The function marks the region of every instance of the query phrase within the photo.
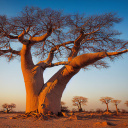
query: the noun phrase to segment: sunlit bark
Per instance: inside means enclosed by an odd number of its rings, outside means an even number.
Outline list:
[[[79,69],[75,69],[71,66],[67,66],[69,65],[63,67],[54,75],[53,76],[43,87],[41,93],[39,95],[39,104],[38,109],[40,113],[48,113],[46,112],[50,110],[56,114],[61,111],[61,100],[62,94],[67,84],[72,77],[77,73],[78,73]],[[42,110],[42,104],[45,104],[44,108]]]
[[[26,112],[34,111],[37,110],[38,106],[38,95],[42,87],[44,82],[43,79],[43,70],[40,65],[34,65],[33,63],[31,54],[30,49],[31,47],[28,45],[23,45],[23,47],[21,51],[21,66],[24,79],[26,90]]]

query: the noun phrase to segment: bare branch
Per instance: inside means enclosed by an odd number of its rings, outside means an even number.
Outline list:
[[[24,35],[28,33],[30,29],[30,25],[27,29],[28,30],[23,30],[23,31],[18,37],[18,39],[21,43],[27,45],[25,44],[29,44],[29,40],[25,39],[24,40]]]
[[[11,47],[10,49],[6,50],[0,50],[0,55],[2,55],[6,53],[10,53],[18,55],[20,55],[20,51],[13,50]]]
[[[64,47],[69,44],[71,44],[75,41],[69,41],[58,45],[56,45],[53,47],[51,49],[48,55],[48,58],[45,60],[41,62],[44,62],[48,64],[52,63],[53,58],[54,56],[54,52],[60,48],[62,45]]]
[[[48,66],[51,67],[61,65],[68,65],[70,63],[68,62],[59,62],[51,64]]]
[[[18,36],[9,35],[6,33],[3,35],[7,37],[10,39],[18,39]]]
[[[101,27],[98,28],[98,29],[85,34],[84,33],[83,29],[82,31],[81,29],[80,34],[78,38],[74,41],[74,45],[72,49],[72,51],[69,56],[68,59],[68,61],[70,61],[75,57],[76,57],[80,49],[80,43],[81,43],[84,38],[85,40],[85,36],[86,38],[87,36],[95,33],[100,30]],[[94,38],[90,38],[92,39],[87,39],[84,41],[93,40],[94,40]]]
[[[35,44],[36,43],[45,41],[51,34],[53,32],[48,33],[50,32],[48,32],[43,35],[39,37],[30,37],[31,44]]]
[[[73,45],[72,50],[68,58],[68,61],[70,61],[75,57],[76,57],[78,53],[80,48],[80,44],[82,40],[83,40],[85,36],[83,32],[79,35],[79,36],[74,42],[74,47]]]
[[[68,64],[71,66],[75,68],[82,68],[89,65],[93,64],[97,61],[102,59],[106,57],[118,55],[128,52],[128,49],[125,50],[120,52],[104,52],[90,53],[84,54],[76,57]]]
[[[85,36],[93,34],[99,31],[101,27],[98,28],[98,29],[85,34],[84,33]]]
[[[106,56],[111,56],[118,55],[128,52],[128,49],[118,52],[109,52],[105,53],[108,55]]]
[[[69,44],[73,43],[75,41],[69,41],[64,43],[54,46],[56,47],[51,48],[51,51],[50,51],[47,59],[43,61],[41,61],[37,64],[41,64],[41,66],[45,69],[47,67],[51,67],[61,65],[67,65],[70,63],[68,62],[62,62],[52,63],[53,58],[54,56],[54,52],[60,48],[61,46],[65,46],[64,47]]]

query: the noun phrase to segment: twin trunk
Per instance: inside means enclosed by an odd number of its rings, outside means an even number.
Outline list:
[[[24,45],[21,51],[21,66],[23,74],[26,90],[26,112],[29,112],[37,110],[40,113],[46,114],[49,110],[50,111],[56,114],[61,111],[61,100],[62,94],[64,90],[66,85],[71,78],[79,71],[79,69],[75,69],[75,70],[70,66],[65,66],[60,69],[46,84],[44,84],[43,77],[43,71],[44,71],[40,64],[34,65],[32,59],[29,46]]]
[[[31,51],[30,53],[31,46],[27,45],[23,45],[21,52],[21,66],[23,74],[26,90],[26,112],[30,112],[33,111],[38,110],[39,113],[43,113],[44,114],[50,111],[56,114],[61,111],[61,100],[62,94],[69,80],[77,73],[78,73],[81,68],[88,65],[93,63],[102,58],[106,57],[106,55],[103,51],[103,53],[96,53],[84,54],[80,56],[75,57],[70,63],[70,64],[63,67],[45,84],[44,85],[43,74],[44,69],[42,68],[41,64],[34,65],[32,60]]]

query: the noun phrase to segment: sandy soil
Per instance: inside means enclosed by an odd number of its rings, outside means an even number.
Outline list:
[[[30,117],[26,119],[20,119],[22,118],[16,119],[11,119],[9,118],[14,117],[18,114],[7,114],[1,113],[0,116],[0,128],[128,128],[128,113],[126,114],[121,114],[117,116],[107,116],[99,114],[95,114],[79,113],[75,113],[75,115],[67,117],[51,118],[47,120],[43,120]]]

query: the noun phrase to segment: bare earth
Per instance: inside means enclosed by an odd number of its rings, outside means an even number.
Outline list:
[[[10,114],[0,113],[0,128],[128,128],[128,113],[117,115],[119,116],[114,116],[110,115],[108,116],[104,116],[100,114],[92,114],[94,113],[88,114],[83,112],[81,113],[75,113],[75,115],[71,116],[71,115],[67,117],[50,118],[47,120],[43,120],[31,117],[30,117],[26,119],[20,119],[22,118],[15,119],[11,119],[9,118],[14,117],[18,114]]]

